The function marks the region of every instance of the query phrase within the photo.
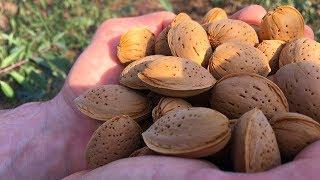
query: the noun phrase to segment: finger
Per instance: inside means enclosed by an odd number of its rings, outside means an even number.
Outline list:
[[[310,26],[306,25],[305,28],[304,32],[305,36],[306,37],[312,39],[316,38],[315,37],[314,33]]]
[[[79,179],[89,172],[89,170],[83,170],[85,171],[81,171],[73,174],[62,179],[65,180],[78,180]]]
[[[262,6],[258,5],[251,5],[242,9],[230,16],[230,18],[240,20],[245,22],[251,25],[260,25],[263,17],[264,17],[267,12],[266,11]]]

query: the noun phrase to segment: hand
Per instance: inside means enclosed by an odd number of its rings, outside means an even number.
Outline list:
[[[281,166],[269,171],[261,173],[253,174],[229,173],[218,170],[214,165],[203,161],[178,158],[173,157],[149,156],[118,160],[102,167],[91,171],[82,171],[68,177],[65,179],[79,179],[80,177],[90,179],[99,179],[103,178],[114,179],[223,179],[292,179],[296,178],[299,179],[303,178],[314,179],[318,177],[316,173],[320,170],[319,164],[320,162],[320,142],[312,145],[298,155],[295,161]],[[173,17],[172,14],[164,13],[159,14],[155,14],[129,19],[117,19],[106,21],[98,30],[94,38],[92,43],[79,58],[69,76],[66,86],[62,92],[68,102],[72,102],[73,98],[89,88],[99,84],[112,83],[118,83],[118,78],[123,66],[118,64],[116,56],[116,47],[120,35],[131,27],[139,25],[149,25],[153,32],[159,33],[165,23]],[[231,16],[231,18],[242,20],[250,24],[259,25],[266,12],[261,6],[253,5],[243,9]],[[305,33],[306,36],[313,39],[314,35],[310,27],[306,26]],[[165,21],[154,23],[152,16],[163,17]]]

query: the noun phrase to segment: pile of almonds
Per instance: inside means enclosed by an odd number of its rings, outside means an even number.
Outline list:
[[[219,8],[212,9],[205,15],[200,23],[193,20],[185,13],[180,13],[157,37],[145,27],[137,27],[122,35],[117,51],[119,61],[125,66],[120,78],[120,85],[103,85],[92,89],[75,99],[75,106],[85,115],[104,122],[94,133],[87,146],[85,155],[90,168],[95,168],[122,158],[150,155],[162,155],[189,158],[204,158],[223,168],[238,172],[259,172],[271,169],[283,163],[293,160],[298,153],[310,144],[320,139],[320,43],[304,37],[304,21],[302,15],[292,6],[280,6],[266,14],[259,27],[250,25],[242,21],[229,19],[225,11]]]

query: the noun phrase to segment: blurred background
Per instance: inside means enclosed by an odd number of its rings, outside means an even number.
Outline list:
[[[223,8],[230,14],[250,4],[259,4],[269,9],[281,4],[288,4],[293,5],[301,11],[305,19],[307,24],[311,25],[316,34],[318,41],[320,38],[320,7],[319,0],[0,0],[0,109],[11,108],[26,102],[33,101],[46,100],[55,96],[61,88],[69,70],[79,54],[90,42],[91,37],[99,24],[105,20],[110,18],[126,16],[135,16],[161,10],[171,11],[176,13],[181,12],[185,12],[191,15],[195,19],[199,19],[208,11],[213,7],[219,6]]]

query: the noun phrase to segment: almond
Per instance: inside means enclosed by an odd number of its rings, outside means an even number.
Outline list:
[[[232,148],[233,162],[235,171],[240,172],[259,172],[263,171],[268,170],[281,164],[281,158],[274,131],[262,111],[258,109],[254,109],[242,115],[239,119],[239,121],[236,125],[232,138]]]
[[[227,13],[223,9],[219,8],[213,8],[208,12],[207,12],[205,16],[204,16],[202,20],[202,24],[211,23],[215,22],[222,19],[228,19]]]
[[[275,74],[274,78],[274,82],[281,88],[283,92],[286,96],[289,102],[290,112],[295,112],[303,114],[308,116],[320,122],[320,65],[311,61],[299,61],[301,62],[293,63],[289,64],[279,69],[279,71]]]
[[[267,76],[271,70],[270,69],[266,56],[258,49],[245,43],[237,42],[227,42],[217,47],[209,61],[209,64],[208,68],[211,74],[217,79],[219,79],[228,74],[235,73],[245,72],[250,73],[255,73],[259,74],[263,76]]]
[[[265,40],[256,47],[264,53],[267,58],[267,60],[271,69],[271,74],[274,74],[279,68],[279,57],[282,50],[285,44],[285,42],[280,40]]]
[[[90,90],[75,99],[75,104],[79,111],[88,116],[94,119],[105,121],[110,119],[115,116],[120,115],[127,115],[137,121],[146,117],[150,113],[151,109],[148,102],[146,97],[128,88],[118,85],[101,85]]]
[[[194,107],[195,108],[183,109],[176,109],[171,111],[159,119],[146,131],[142,134],[144,141],[149,148],[158,153],[168,155],[172,155],[181,157],[196,158],[203,157],[214,154],[223,148],[228,142],[231,135],[228,120],[223,114],[208,108]]]
[[[170,29],[170,27],[166,27],[157,37],[155,43],[155,54],[157,54],[169,56],[171,55],[171,51],[169,46],[168,43],[168,33]]]
[[[320,139],[320,124],[311,118],[307,116],[301,114],[295,113],[279,113],[272,118],[270,122],[275,132],[282,158],[288,160],[292,160],[299,152],[312,143]]]
[[[262,20],[261,27],[262,30],[266,39],[272,39],[285,41],[287,42],[298,38],[302,38],[304,35],[304,21],[303,17],[298,10],[291,6],[280,6],[275,9],[267,13]]]
[[[156,59],[158,59],[164,56],[158,55],[154,55],[152,56],[148,56],[139,60],[135,61],[131,63],[127,66],[125,68],[122,72],[120,76],[120,83],[125,86],[129,87],[133,89],[147,89],[144,84],[138,77],[138,73],[142,72],[147,65],[149,63],[155,60]]]
[[[136,157],[150,155],[158,155],[158,153],[157,153],[154,151],[153,151],[146,146],[144,147],[139,149],[133,152],[129,157]]]
[[[146,28],[133,28],[121,36],[119,44],[117,47],[117,55],[119,59],[119,61],[123,64],[127,64],[134,61],[150,55],[154,54],[155,37],[153,33],[149,30]]]
[[[283,49],[280,56],[279,62],[279,66],[281,67],[287,64],[296,62],[301,61],[311,61],[320,62],[320,43],[317,42],[308,38],[302,38],[298,39],[288,43]]]
[[[196,95],[209,90],[213,86],[216,81],[208,71],[204,68],[189,60],[177,57],[170,57],[166,56],[168,57],[158,59],[148,64],[144,71],[138,74],[139,79],[143,81],[150,90],[163,95],[173,97],[188,97]]]
[[[286,112],[289,110],[288,103],[285,96],[278,86],[266,78],[255,74],[239,73],[228,75],[219,80],[213,88],[211,92],[211,100],[212,108],[224,114],[231,119],[238,118],[246,112],[251,110],[257,108],[261,109],[264,114],[269,118],[270,118],[279,112]]]
[[[258,37],[254,29],[248,24],[242,21],[238,20],[228,19],[223,19],[225,20],[220,20],[210,24],[207,31],[210,43],[214,49],[220,45],[229,41],[241,41],[249,44],[253,46],[258,43],[259,43]]]
[[[104,165],[116,160],[127,157],[137,149],[138,149],[141,143],[141,135],[142,131],[138,124],[128,116],[118,116],[107,121],[103,124],[95,131],[88,144],[85,153],[86,158],[89,168],[96,168]]]
[[[189,59],[195,62],[200,65],[204,65],[205,66],[212,53],[212,50],[206,32],[200,24],[195,21],[189,20],[188,21],[184,21],[173,27],[169,30],[168,35],[168,43],[171,50],[172,55],[180,57]]]
[[[170,27],[174,27],[181,23],[182,22],[192,20],[190,16],[185,13],[179,13],[173,20],[170,25]]]
[[[154,122],[172,110],[178,108],[188,108],[192,107],[192,105],[184,100],[180,98],[174,98],[164,97],[162,98],[161,98],[157,106],[153,109],[152,114],[153,120]]]

